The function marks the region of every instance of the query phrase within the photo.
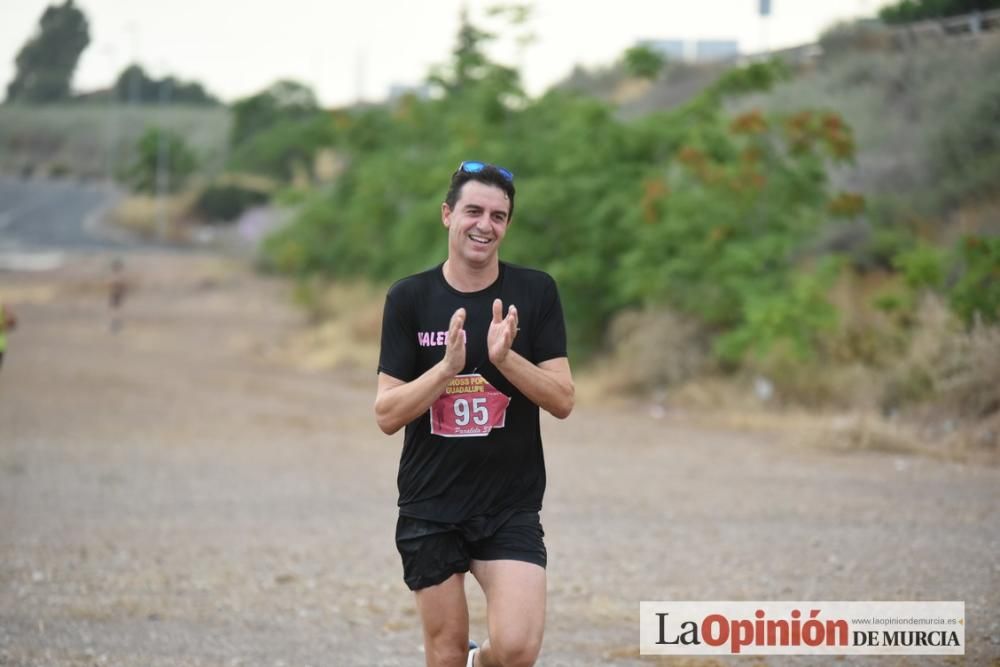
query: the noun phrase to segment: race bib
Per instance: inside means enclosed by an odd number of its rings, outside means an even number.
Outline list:
[[[475,437],[488,435],[493,428],[502,428],[505,424],[506,411],[511,399],[495,388],[480,374],[457,375],[450,380],[443,393],[430,408],[430,429],[432,434],[447,437]]]

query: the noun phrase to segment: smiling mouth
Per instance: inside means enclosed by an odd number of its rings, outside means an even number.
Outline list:
[[[483,245],[487,245],[491,243],[491,239],[487,239],[489,238],[469,234],[468,238],[477,243]]]

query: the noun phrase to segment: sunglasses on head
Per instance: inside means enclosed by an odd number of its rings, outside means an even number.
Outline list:
[[[512,172],[502,167],[478,161],[463,161],[460,165],[458,171],[471,174],[477,173],[482,171],[488,167],[492,167],[497,170],[502,177],[509,182],[513,184],[514,176]]]

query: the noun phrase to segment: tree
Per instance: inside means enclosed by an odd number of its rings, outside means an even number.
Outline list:
[[[483,70],[489,63],[482,49],[483,45],[495,39],[495,35],[478,28],[469,22],[467,10],[463,8],[460,18],[460,25],[456,46],[453,50],[453,58],[450,72],[436,72],[431,74],[430,83],[439,86],[449,93],[458,92],[479,80],[483,77]]]
[[[456,46],[453,50],[451,62],[445,67],[434,68],[428,78],[428,83],[437,88],[446,95],[457,96],[484,93],[498,102],[507,97],[522,97],[518,71],[491,61],[486,55],[485,48],[496,39],[497,35],[479,28],[470,22],[467,11],[462,9]],[[525,19],[527,9],[516,8],[494,8],[493,15],[510,14],[509,19],[516,26]],[[530,40],[530,36],[523,36],[523,39]]]
[[[231,141],[234,146],[238,146],[250,137],[283,121],[295,121],[311,118],[321,111],[313,90],[303,84],[289,80],[281,80],[262,91],[249,97],[238,100],[232,105],[233,117],[233,126],[231,132]]]
[[[433,68],[427,82],[442,95],[463,106],[467,114],[492,122],[502,121],[507,118],[510,110],[524,101],[525,97],[518,70],[490,61],[485,51],[486,46],[496,39],[496,35],[473,25],[469,20],[467,11],[462,9],[456,47],[452,50],[452,60],[446,66]],[[522,20],[528,10],[515,8],[506,9],[500,8],[493,10],[494,15],[509,14],[508,18],[516,28],[521,26],[516,22]]]
[[[17,73],[7,89],[7,102],[48,103],[57,102],[69,98],[71,81],[80,56],[90,42],[89,28],[86,16],[73,4],[73,0],[67,0],[61,5],[47,7],[41,18],[38,32],[21,49],[16,58]]]
[[[133,63],[125,68],[118,77],[113,87],[113,97],[118,101],[142,104],[159,104],[165,102],[172,104],[215,105],[219,104],[218,100],[206,91],[199,83],[182,81],[170,76],[159,79],[151,78],[140,65]],[[164,94],[166,88],[167,95]]]
[[[171,192],[178,191],[195,170],[198,162],[197,157],[181,136],[174,132],[150,126],[137,142],[133,161],[124,175],[126,180],[135,192],[156,193],[158,185],[157,176],[160,172],[167,177],[167,189]]]
[[[662,54],[647,46],[638,45],[625,51],[624,58],[626,67],[630,74],[636,77],[654,80],[658,75],[663,67],[665,59]]]

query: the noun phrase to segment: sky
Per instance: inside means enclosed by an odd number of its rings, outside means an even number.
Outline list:
[[[384,99],[392,85],[420,85],[432,67],[446,62],[453,47],[463,5],[476,25],[498,28],[504,26],[485,11],[498,0],[241,0],[74,0],[90,21],[91,43],[81,58],[74,81],[76,91],[107,87],[129,62],[137,61],[154,76],[173,75],[186,80],[196,80],[227,102],[257,92],[280,78],[291,78],[312,86],[322,103],[331,106]],[[888,0],[771,0],[771,16],[763,21],[758,14],[758,0],[625,0],[584,2],[580,0],[534,0],[529,28],[536,38],[528,47],[518,48],[514,32],[505,29],[489,52],[497,61],[520,67],[527,91],[535,96],[566,76],[575,65],[597,66],[610,64],[637,41],[647,39],[730,39],[738,42],[743,53],[808,43],[835,21],[874,14]],[[53,0],[0,0],[0,85],[4,86],[14,77],[16,53],[37,28],[39,16]]]

